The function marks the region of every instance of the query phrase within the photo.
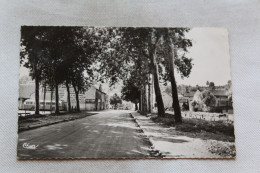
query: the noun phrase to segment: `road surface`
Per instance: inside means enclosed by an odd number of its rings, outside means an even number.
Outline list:
[[[129,113],[132,111],[111,110],[109,111],[101,112],[98,114],[81,119],[52,125],[19,133],[17,154],[20,159],[38,158],[42,159],[55,158],[109,158],[146,158],[150,156],[148,150],[150,146],[137,131],[137,127]]]

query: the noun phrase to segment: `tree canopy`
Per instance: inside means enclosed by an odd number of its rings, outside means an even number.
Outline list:
[[[110,104],[115,106],[116,108],[118,104],[122,104],[122,99],[115,93],[110,99]]]
[[[51,88],[55,88],[56,102],[56,113],[59,114],[59,105],[58,107],[59,99],[58,86],[66,81],[69,84],[73,85],[77,98],[79,91],[85,91],[88,81],[92,79],[93,72],[91,66],[95,60],[92,55],[97,51],[97,47],[95,43],[96,38],[90,28],[76,27],[43,27],[23,26],[21,32],[21,56],[20,63],[30,70],[30,74],[35,81],[36,87],[36,114],[39,114],[39,85],[42,80]],[[77,109],[79,110],[78,97],[77,100]],[[85,72],[88,77],[83,76]]]
[[[22,26],[21,51],[21,63],[30,70],[32,78],[35,79],[37,93],[39,89],[39,84],[43,82],[53,89],[55,89],[56,109],[56,113],[59,113],[58,105],[59,95],[58,90],[60,84],[66,84],[66,87],[73,86],[77,99],[77,108],[79,112],[79,103],[78,96],[79,92],[84,92],[94,79],[101,82],[109,82],[111,86],[119,81],[123,81],[124,85],[122,92],[125,99],[137,103],[138,97],[140,96],[139,102],[144,102],[144,107],[149,107],[151,103],[146,103],[146,87],[150,88],[151,82],[153,82],[155,97],[158,109],[158,116],[165,116],[164,105],[160,87],[160,83],[166,83],[170,80],[171,86],[174,112],[176,122],[181,124],[181,115],[178,100],[178,94],[174,71],[175,69],[180,73],[181,77],[189,77],[193,65],[192,60],[185,54],[192,45],[191,40],[187,39],[185,35],[189,30],[188,28],[148,28],[128,27],[124,28],[102,27],[38,27]],[[36,100],[39,100],[39,94],[36,95]],[[135,94],[135,98],[131,96],[131,92]],[[150,101],[150,95],[148,95]]]
[[[136,85],[134,81],[130,79],[126,81],[125,81],[121,91],[122,95],[122,99],[128,101],[130,101],[135,104],[136,108],[137,111],[138,109],[137,103],[141,102],[140,101],[140,97],[141,93],[139,87],[137,86]]]

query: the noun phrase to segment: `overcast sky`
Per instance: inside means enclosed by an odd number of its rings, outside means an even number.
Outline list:
[[[178,84],[185,84],[194,86],[195,84],[202,85],[206,85],[206,81],[211,81],[215,83],[215,85],[223,85],[227,83],[227,81],[231,79],[230,63],[229,48],[228,33],[225,28],[194,28],[189,31],[186,35],[188,38],[192,39],[193,45],[189,50],[188,56],[193,58],[193,63],[194,65],[191,72],[190,77],[182,80],[179,74],[176,75],[176,80]]]
[[[211,81],[215,83],[215,85],[223,85],[227,83],[227,81],[231,79],[229,50],[228,33],[225,28],[194,28],[189,31],[186,36],[191,39],[192,39],[193,45],[189,50],[188,56],[193,58],[193,63],[194,65],[191,72],[189,78],[181,79],[180,75],[176,73],[176,78],[177,84],[183,84],[195,86],[196,85],[206,85],[206,81]],[[28,70],[22,66],[20,69],[20,76],[28,75]]]

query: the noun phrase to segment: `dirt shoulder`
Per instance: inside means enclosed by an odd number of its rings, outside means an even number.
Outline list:
[[[58,115],[54,114],[46,115],[30,115],[23,117],[19,117],[18,120],[18,132],[20,132],[24,131],[41,127],[59,123],[64,122],[70,121],[82,118],[96,114],[97,113],[90,113],[83,112],[79,113],[65,113]]]
[[[197,119],[183,119],[183,123],[180,125],[175,124],[173,115],[167,116],[162,118],[152,114],[152,117],[146,115],[142,115],[138,113],[133,114],[141,128],[144,130],[145,134],[149,137],[156,149],[165,155],[165,158],[213,158],[217,159],[222,158],[222,159],[226,158],[230,159],[235,157],[236,153],[235,148],[235,143],[234,128],[233,124],[229,124],[224,122],[211,122],[203,120]]]

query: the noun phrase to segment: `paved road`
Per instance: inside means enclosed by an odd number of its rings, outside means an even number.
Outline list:
[[[51,158],[144,158],[149,157],[148,147],[150,147],[140,135],[137,131],[137,128],[135,123],[129,114],[129,111],[109,110],[111,111],[102,112],[98,114],[81,119],[76,120],[39,128],[19,133],[18,144],[18,157],[23,159],[34,158],[44,158],[42,159]],[[29,148],[22,146],[26,143],[29,144]],[[35,150],[33,145],[38,145]]]

